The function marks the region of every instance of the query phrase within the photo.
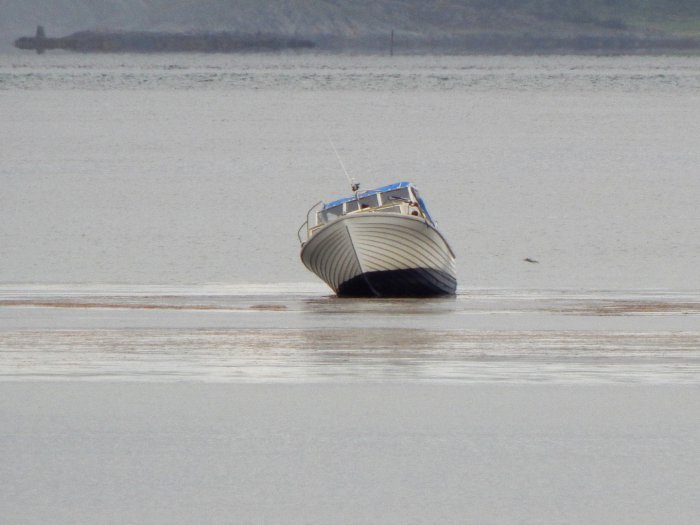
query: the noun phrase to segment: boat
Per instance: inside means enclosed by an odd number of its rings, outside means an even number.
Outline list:
[[[445,238],[438,230],[416,186],[409,182],[398,182],[374,189],[360,192],[358,184],[353,186],[354,195],[327,203],[319,202],[308,211],[306,221],[299,229],[298,235],[301,243],[301,259],[306,268],[323,280],[339,297],[425,297],[455,294],[457,284],[454,252]],[[301,237],[305,228],[306,238]]]

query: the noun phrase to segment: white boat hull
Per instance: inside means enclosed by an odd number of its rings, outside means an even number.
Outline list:
[[[301,257],[305,266],[323,280],[340,296],[412,297],[454,294],[456,289],[456,275],[454,255],[448,243],[437,230],[422,218],[394,213],[359,213],[342,217],[317,230],[302,248]]]

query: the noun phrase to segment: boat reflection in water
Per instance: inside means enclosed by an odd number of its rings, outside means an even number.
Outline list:
[[[457,286],[454,254],[448,243],[436,227],[416,187],[408,182],[400,182],[363,192],[325,204],[319,203],[310,209],[305,222],[300,229],[301,259],[305,266],[330,286],[339,296],[360,297],[421,297],[454,294]],[[301,238],[302,229],[306,229],[306,241]]]

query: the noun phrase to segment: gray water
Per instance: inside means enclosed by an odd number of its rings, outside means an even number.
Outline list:
[[[700,334],[700,57],[402,57],[309,55],[167,56],[24,54],[0,54],[0,422],[0,514],[9,523],[199,523],[694,523],[698,517]],[[419,186],[457,256],[459,287],[457,297],[432,300],[338,300],[300,262],[296,232],[311,204],[347,194],[347,183],[329,145],[329,137],[364,188],[409,179]]]
[[[33,55],[16,52],[0,56],[0,181],[0,342],[0,372],[6,378],[81,378],[234,380],[331,380],[692,381],[698,379],[700,218],[700,57],[396,57],[308,54],[256,55]],[[367,188],[403,179],[418,183],[457,256],[460,293],[454,300],[421,302],[338,301],[300,262],[296,231],[311,204],[347,194],[347,183],[328,142],[335,141],[348,169]]]
[[[700,57],[379,57],[318,55],[156,56],[43,54],[0,55],[0,141],[2,148],[0,207],[0,283],[260,284],[313,282],[315,278],[299,262],[296,231],[312,204],[347,194],[348,185],[327,140],[333,138],[349,170],[367,188],[398,180],[412,180],[421,188],[456,254],[460,286],[526,289],[644,289],[699,290],[700,212],[696,204],[700,189]]]

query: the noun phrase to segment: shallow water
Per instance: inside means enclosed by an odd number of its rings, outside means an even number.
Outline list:
[[[0,144],[0,374],[3,379],[54,379],[181,381],[327,381],[692,382],[698,380],[700,260],[700,57],[395,57],[298,54],[229,56],[208,55],[142,56],[0,54]],[[347,184],[327,139],[333,138],[349,170],[366,188],[404,179],[418,184],[456,254],[460,292],[455,299],[424,301],[337,300],[300,263],[296,232],[311,204],[344,195]]]
[[[463,290],[454,298],[427,300],[384,300],[338,299],[313,286],[282,285],[229,287],[212,285],[183,287],[150,286],[136,287],[2,287],[0,293],[0,379],[248,382],[398,382],[695,383],[700,375],[700,294],[659,292]]]
[[[5,482],[0,495],[0,516],[21,523],[225,522],[316,523],[692,523],[698,512],[698,386],[700,382],[700,176],[700,57],[378,57],[303,55],[260,56],[101,56],[0,54],[0,464]],[[348,188],[327,139],[333,138],[351,173],[369,187],[407,178],[418,184],[457,255],[459,293],[453,298],[426,300],[337,299],[301,265],[296,230],[314,201],[342,196]]]

